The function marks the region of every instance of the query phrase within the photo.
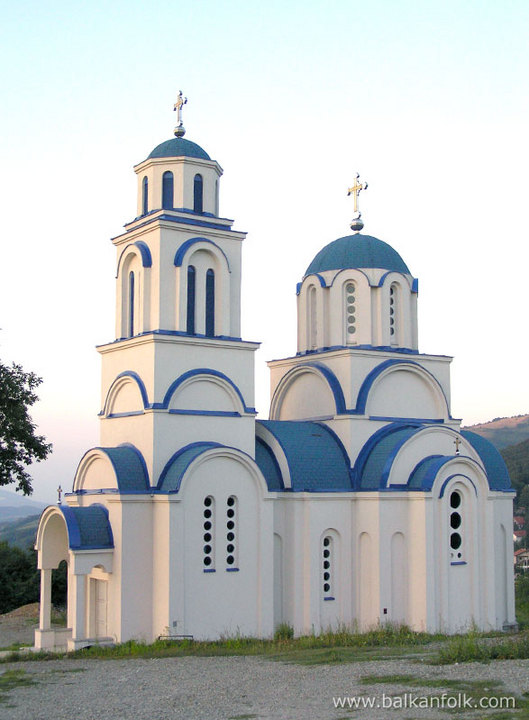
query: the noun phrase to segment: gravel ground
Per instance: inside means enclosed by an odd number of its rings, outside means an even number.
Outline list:
[[[353,717],[358,718],[403,720],[412,718],[447,719],[446,711],[431,709],[366,709],[354,711],[334,708],[333,696],[376,696],[376,702],[381,703],[384,695],[402,696],[411,689],[393,684],[362,685],[358,679],[367,675],[409,674],[417,677],[458,680],[466,679],[503,682],[498,696],[518,695],[529,690],[529,661],[502,661],[488,665],[474,664],[439,667],[399,660],[372,661],[334,665],[306,666],[282,663],[260,658],[225,657],[219,658],[186,657],[161,659],[32,661],[4,665],[0,670],[25,670],[36,684],[13,688],[0,705],[0,718],[8,720],[234,720],[254,718],[258,720],[340,720]],[[443,689],[413,687],[414,696],[430,695],[441,696]],[[466,718],[486,718],[484,711],[462,711],[457,716]]]
[[[94,659],[67,659],[44,661],[27,661],[0,665],[0,720],[151,720],[336,720],[359,718],[373,720],[436,720],[449,717],[445,710],[409,706],[410,691],[413,698],[428,696],[441,697],[445,687],[408,687],[391,683],[364,685],[359,680],[370,675],[409,675],[427,680],[502,682],[495,692],[497,697],[519,696],[529,690],[529,660],[495,662],[488,665],[474,663],[439,667],[409,660],[380,660],[328,665],[306,666],[278,662],[263,658],[228,657],[210,658],[180,658],[108,660]],[[16,640],[31,641],[35,608],[0,616],[0,647]],[[34,681],[29,685],[18,685],[2,693],[2,674],[10,671],[24,671],[23,676]],[[362,709],[335,708],[333,698],[371,698],[376,706]],[[458,717],[484,719],[488,713],[479,710],[459,710]],[[378,706],[391,696],[395,705],[407,698],[408,707],[385,709]],[[450,696],[456,698],[458,691],[446,686]]]

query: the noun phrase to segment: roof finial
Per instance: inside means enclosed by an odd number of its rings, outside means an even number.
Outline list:
[[[182,116],[182,109],[183,105],[187,104],[187,97],[183,97],[182,91],[180,89],[177,101],[174,106],[174,111],[177,111],[177,124],[174,130],[174,135],[177,137],[183,137],[186,131],[183,125]]]
[[[348,189],[348,196],[353,195],[354,199],[354,214],[350,226],[353,231],[358,232],[365,226],[361,218],[361,213],[358,208],[358,196],[361,191],[368,188],[367,182],[361,183],[359,173],[356,173],[354,183],[352,187]]]

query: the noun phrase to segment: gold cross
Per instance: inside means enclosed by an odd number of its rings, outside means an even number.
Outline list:
[[[354,197],[354,212],[358,212],[358,196],[361,191],[368,188],[367,182],[362,183],[359,179],[360,177],[359,173],[356,173],[354,184],[351,188],[348,189],[348,195],[349,197],[352,193]]]
[[[458,435],[454,441],[455,446],[456,444],[456,455],[459,455],[459,447],[462,442],[461,438]]]
[[[58,488],[57,487],[58,499],[58,504],[60,505],[62,501],[62,494],[63,492],[62,487],[60,484]]]
[[[182,125],[182,108],[187,102],[187,97],[183,97],[182,91],[180,89],[177,101],[174,106],[174,111],[177,111],[177,125]]]

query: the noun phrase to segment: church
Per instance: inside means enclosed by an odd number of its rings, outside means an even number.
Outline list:
[[[150,642],[159,637],[209,639],[237,635],[269,638],[280,624],[290,625],[297,636],[344,626],[361,630],[388,623],[405,624],[418,631],[454,633],[472,627],[503,630],[514,624],[512,489],[503,459],[489,442],[467,430],[450,413],[450,356],[419,353],[417,318],[418,282],[399,253],[388,244],[363,232],[357,201],[363,185],[357,177],[350,191],[356,204],[350,233],[323,246],[306,269],[299,267],[296,356],[270,361],[271,397],[269,420],[257,420],[254,404],[254,354],[259,344],[241,338],[241,252],[245,235],[219,213],[221,167],[201,146],[184,138],[181,92],[174,137],[160,144],[134,168],[137,178],[137,216],[113,242],[116,249],[115,340],[97,347],[102,359],[100,443],[81,457],[70,493],[42,513],[36,539],[41,580],[40,622],[35,634],[36,648],[72,650],[93,644],[118,643],[134,638]],[[68,567],[67,628],[51,625],[51,572],[64,560]]]

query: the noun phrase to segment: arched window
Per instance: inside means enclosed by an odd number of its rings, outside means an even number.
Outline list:
[[[129,327],[128,336],[131,337],[134,335],[134,320],[135,288],[135,282],[134,273],[132,270],[129,274],[129,310],[128,323]]]
[[[226,558],[227,570],[238,570],[238,565],[237,559],[238,557],[238,536],[237,499],[234,495],[227,498],[226,517]]]
[[[399,344],[398,333],[399,309],[398,305],[399,301],[399,296],[398,287],[396,284],[392,284],[390,288],[390,302],[389,313],[390,335],[391,344]]]
[[[215,548],[214,544],[215,536],[215,504],[212,496],[208,496],[204,499],[203,508],[203,568],[204,572],[214,572],[215,568]]]
[[[454,490],[450,495],[449,499],[450,509],[450,555],[452,563],[459,563],[464,562],[463,524],[463,500],[462,495],[458,490]]]
[[[333,538],[329,535],[325,535],[322,541],[322,568],[321,572],[322,582],[322,590],[324,600],[334,600],[333,589],[334,560],[333,553]]]
[[[355,334],[356,330],[356,287],[354,282],[348,281],[345,286],[344,299],[344,317],[346,342],[351,344],[356,342]]]
[[[186,329],[188,334],[193,335],[195,332],[195,310],[196,276],[195,266],[189,265],[187,273],[187,324]]]
[[[308,346],[311,351],[317,348],[317,298],[316,289],[313,285],[309,290],[308,305],[308,324],[309,338]]]
[[[201,213],[203,212],[203,179],[200,174],[196,174],[194,178],[194,204],[193,208],[194,212]]]
[[[142,214],[145,215],[148,213],[148,179],[145,175],[142,182]]]
[[[205,327],[205,333],[207,337],[213,337],[215,333],[215,278],[213,269],[208,269],[206,275],[206,288]]]
[[[163,173],[162,182],[162,209],[173,209],[174,197],[174,183],[173,174],[170,170]]]

